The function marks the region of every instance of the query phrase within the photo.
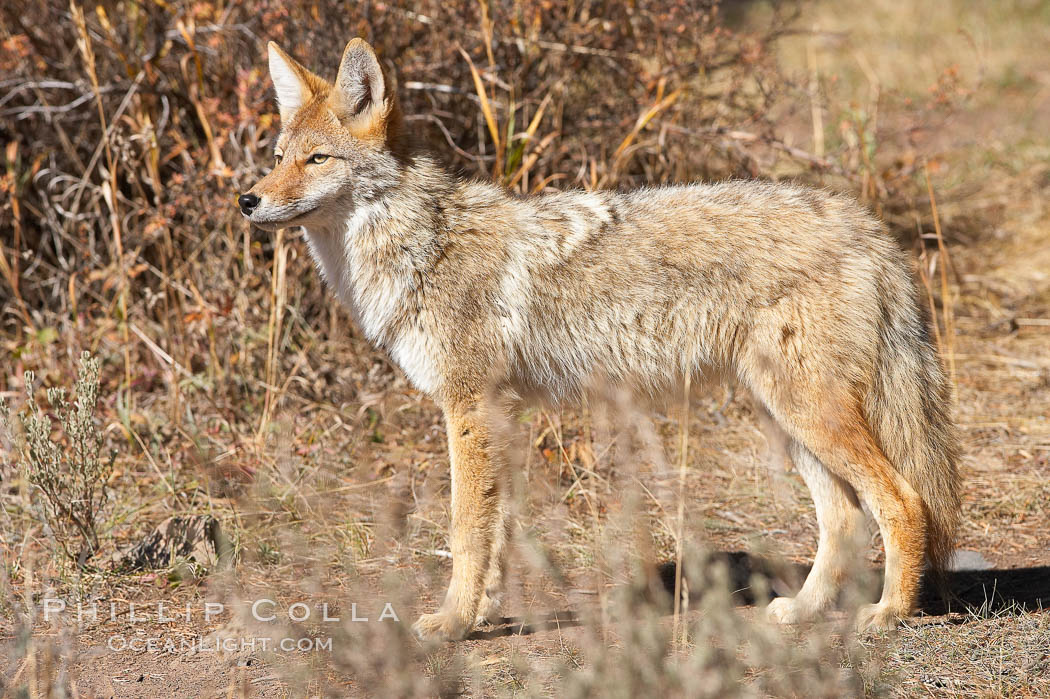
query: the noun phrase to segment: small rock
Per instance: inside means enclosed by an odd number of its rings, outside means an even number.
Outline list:
[[[134,570],[163,569],[178,561],[191,562],[208,570],[224,566],[228,563],[232,553],[232,547],[222,532],[218,520],[209,515],[172,516],[160,524],[131,549],[114,557],[113,567],[117,569]]]
[[[994,568],[994,565],[986,559],[983,555],[976,551],[963,549],[956,549],[953,554],[948,566],[949,570],[956,571],[967,571],[988,570]]]

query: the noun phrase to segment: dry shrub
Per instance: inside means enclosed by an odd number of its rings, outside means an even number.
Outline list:
[[[161,349],[193,374],[211,358],[223,367],[208,378],[224,380],[232,353],[199,345],[201,320],[212,329],[238,310],[243,298],[258,298],[270,286],[261,277],[273,254],[271,239],[251,237],[231,201],[266,169],[277,127],[263,50],[266,39],[275,39],[322,75],[333,72],[346,39],[360,35],[375,43],[383,61],[397,73],[410,128],[419,131],[451,167],[466,174],[495,177],[525,192],[549,186],[629,186],[764,172],[751,151],[723,134],[744,129],[760,141],[775,138],[770,106],[790,86],[780,83],[770,62],[769,45],[788,25],[780,15],[763,34],[740,33],[725,24],[715,2],[521,2],[303,3],[254,2],[224,6],[190,2],[75,6],[56,0],[2,10],[10,31],[0,65],[5,73],[0,139],[7,143],[5,188],[10,196],[0,215],[15,235],[5,243],[6,288],[17,300],[3,320],[6,332],[18,337],[27,326],[37,330],[74,319],[119,325],[120,339],[146,351],[124,321],[158,323]],[[307,277],[289,301],[305,316],[323,316],[320,285]],[[471,61],[477,68],[494,128],[490,130],[475,89]],[[292,270],[303,273],[304,261],[296,259]]]
[[[109,349],[122,355],[122,391],[133,409],[136,396],[166,395],[170,419],[181,425],[188,393],[204,392],[226,421],[250,424],[270,414],[254,397],[261,378],[273,379],[272,363],[293,361],[293,349],[345,336],[345,318],[332,308],[300,249],[252,232],[240,219],[233,200],[265,171],[278,127],[264,57],[265,40],[274,39],[324,76],[332,74],[347,38],[361,35],[375,44],[384,63],[397,75],[408,123],[451,168],[464,174],[495,178],[523,194],[551,187],[625,187],[737,176],[813,175],[854,188],[888,211],[902,211],[900,229],[914,236],[916,212],[929,221],[917,169],[923,153],[878,149],[875,119],[860,106],[835,126],[818,155],[802,147],[812,104],[832,115],[843,110],[823,83],[781,74],[773,58],[777,39],[797,32],[794,3],[773,3],[763,30],[743,29],[735,2],[728,11],[714,0],[622,2],[556,0],[387,2],[118,3],[80,6],[52,0],[27,6],[5,5],[0,137],[6,147],[0,225],[14,234],[3,242],[1,293],[12,296],[0,323],[10,351],[47,347],[66,330],[97,330]],[[286,260],[290,286],[270,277],[276,259]]]
[[[38,498],[44,521],[58,549],[81,568],[99,552],[109,507],[109,482],[117,452],[103,453],[105,439],[95,420],[99,386],[99,361],[85,352],[82,356],[75,387],[77,399],[71,403],[63,388],[47,389],[47,401],[61,428],[57,432],[52,417],[37,404],[33,395],[33,372],[26,373],[28,411],[15,417],[20,426],[19,465]],[[5,402],[0,397],[0,429],[11,429],[10,413]]]
[[[675,0],[631,2],[557,0],[384,2],[110,3],[80,5],[49,1],[4,5],[0,137],[5,147],[0,227],[12,232],[2,243],[0,294],[11,295],[0,322],[9,352],[46,348],[67,330],[94,331],[122,361],[121,392],[132,410],[136,396],[165,396],[170,420],[181,425],[191,394],[204,393],[227,422],[250,424],[270,415],[253,395],[278,362],[294,361],[294,349],[345,336],[345,320],[330,304],[300,248],[253,232],[241,221],[233,199],[266,172],[278,126],[265,64],[265,40],[274,39],[323,76],[333,74],[346,39],[361,35],[375,44],[382,60],[397,77],[408,123],[454,171],[498,180],[523,193],[551,187],[628,187],[734,176],[799,176],[856,189],[913,237],[918,217],[924,230],[932,230],[921,173],[924,154],[895,141],[883,146],[871,106],[838,104],[830,82],[782,74],[774,59],[778,39],[798,33],[795,3],[773,3],[761,31],[743,28],[739,3]],[[813,105],[839,122],[826,124],[827,144],[814,154],[806,147]],[[276,259],[287,259],[288,290],[271,278]]]

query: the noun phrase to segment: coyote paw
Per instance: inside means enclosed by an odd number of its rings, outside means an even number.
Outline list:
[[[886,605],[880,603],[864,605],[858,611],[856,622],[856,627],[859,632],[890,630],[897,627],[903,615]]]
[[[778,623],[785,624],[796,624],[807,620],[811,615],[799,602],[795,597],[778,597],[770,601],[766,609],[766,613],[769,619]]]
[[[497,593],[490,595],[487,591],[482,597],[477,616],[475,622],[475,626],[494,623],[498,620],[501,600]]]
[[[436,613],[421,615],[413,625],[413,633],[421,640],[451,641],[464,639],[472,628],[473,624],[447,612],[441,611]]]

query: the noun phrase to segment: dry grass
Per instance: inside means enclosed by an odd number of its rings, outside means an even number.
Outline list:
[[[68,6],[60,1],[0,9],[0,139],[5,145],[0,210],[0,341],[8,401],[20,406],[23,370],[34,370],[43,386],[70,386],[82,349],[103,359],[100,428],[118,455],[107,524],[110,550],[126,548],[171,514],[212,514],[235,543],[235,568],[187,577],[184,567],[133,575],[70,565],[57,555],[6,441],[1,469],[0,692],[14,696],[161,695],[270,696],[443,693],[557,695],[828,695],[1043,696],[1050,693],[1046,604],[1050,541],[1050,362],[1050,220],[1045,205],[1050,170],[1048,61],[1047,5],[1037,2],[910,4],[879,0],[794,5],[639,2],[274,3],[168,3]],[[967,488],[961,546],[981,553],[1002,573],[957,581],[969,608],[921,620],[888,637],[856,639],[846,632],[845,615],[790,632],[767,626],[750,602],[798,583],[793,564],[812,560],[817,534],[806,490],[796,476],[769,469],[748,407],[714,386],[692,403],[685,430],[679,398],[649,413],[615,401],[560,414],[526,413],[517,427],[516,527],[508,622],[462,644],[421,648],[397,622],[346,623],[351,602],[374,621],[388,600],[405,622],[434,602],[447,578],[447,455],[440,415],[328,300],[295,231],[266,238],[243,227],[231,199],[265,169],[276,128],[261,49],[273,37],[310,65],[333,69],[346,38],[368,37],[397,71],[406,112],[450,166],[526,193],[548,187],[616,187],[729,176],[791,177],[855,191],[916,251],[944,352],[954,362]],[[331,653],[109,653],[107,638],[141,631],[235,637],[275,633],[332,637]],[[207,621],[134,624],[126,612],[79,629],[44,622],[39,604],[47,595],[102,604],[227,602],[227,612]],[[345,622],[294,624],[283,613],[296,601],[333,604]],[[235,603],[264,597],[277,601],[280,624],[259,628]],[[743,551],[775,561],[752,579],[743,556],[706,563],[708,553]]]

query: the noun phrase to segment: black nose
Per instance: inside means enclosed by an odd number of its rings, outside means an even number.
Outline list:
[[[243,194],[237,199],[241,210],[244,215],[250,215],[260,202],[259,196],[249,193]]]

